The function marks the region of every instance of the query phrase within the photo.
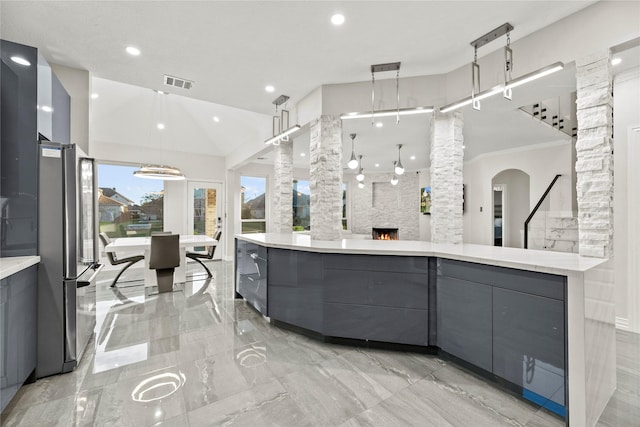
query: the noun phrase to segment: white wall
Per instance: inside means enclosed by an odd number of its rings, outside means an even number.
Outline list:
[[[640,174],[638,170],[640,163],[640,153],[638,132],[633,132],[632,128],[640,127],[640,67],[617,75],[614,80],[614,191],[614,262],[616,289],[616,318],[618,327],[640,333],[640,273],[637,262],[640,258],[640,228],[638,224],[640,216],[640,198],[637,194],[640,190]]]
[[[526,147],[519,149],[490,153],[486,155],[479,156],[464,164],[463,177],[465,188],[465,211],[463,217],[464,224],[463,241],[469,243],[493,245],[492,213],[492,178],[501,171],[509,169],[519,169],[530,176],[530,208],[534,207],[536,203],[556,174],[568,175],[572,169],[571,160],[570,143],[566,141],[558,141],[557,143],[543,144]],[[561,198],[562,202],[570,204],[571,190],[568,183],[564,188],[556,190],[565,195]],[[473,143],[465,140],[465,144]],[[560,205],[557,209],[563,209]],[[570,180],[564,181],[570,183]]]
[[[50,64],[52,70],[58,78],[70,97],[70,141],[80,147],[88,156],[94,156],[89,150],[89,111],[91,88],[90,72],[86,71],[54,64]]]

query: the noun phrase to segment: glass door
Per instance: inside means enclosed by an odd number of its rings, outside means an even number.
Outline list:
[[[188,184],[188,230],[195,235],[206,235],[212,238],[216,231],[222,229],[222,217],[224,211],[222,207],[222,185],[219,183],[190,181]],[[222,259],[222,246],[215,251],[214,259]],[[196,247],[195,251],[206,251],[205,247]]]

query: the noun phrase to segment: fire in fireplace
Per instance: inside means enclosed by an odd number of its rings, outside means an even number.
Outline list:
[[[373,240],[398,240],[398,228],[372,228],[372,236]]]

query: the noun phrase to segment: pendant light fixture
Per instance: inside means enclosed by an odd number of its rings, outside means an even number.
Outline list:
[[[372,90],[371,95],[371,114],[372,126],[375,125],[375,73],[380,72],[396,71],[396,101],[397,103],[395,112],[396,118],[396,124],[399,124],[400,118],[400,111],[399,102],[400,98],[399,91],[399,70],[402,62],[396,62],[394,63],[390,63],[371,65]]]
[[[365,186],[364,182],[359,182],[358,184],[358,188],[361,189],[363,189]]]
[[[354,147],[354,141],[356,137],[356,133],[351,133],[350,136],[352,143],[352,150],[351,157],[347,165],[348,165],[349,169],[356,169],[358,166],[358,161],[355,154]]]
[[[511,24],[506,23],[470,43],[474,48],[474,59],[472,65],[472,91],[471,96],[462,99],[439,108],[439,111],[443,113],[449,112],[471,104],[475,110],[480,110],[480,101],[503,92],[505,98],[511,100],[512,94],[512,88],[522,85],[561,70],[565,67],[562,62],[557,62],[516,78],[512,79],[511,74],[513,67],[513,55],[510,45],[510,33],[514,28]],[[498,85],[480,92],[480,68],[477,62],[477,49],[492,41],[503,35],[507,36],[506,46],[504,50],[504,84]]]
[[[133,175],[140,178],[162,180],[184,180],[185,176],[178,168],[170,166],[158,164],[142,164],[139,170],[133,172]],[[164,102],[165,94],[158,93],[153,101],[156,106],[160,102]],[[162,132],[166,129],[164,123],[158,123],[157,129]],[[161,155],[164,157],[165,148],[161,142]],[[160,140],[162,141],[165,139],[160,136]],[[161,97],[159,102],[157,96]]]
[[[394,162],[394,170],[395,174],[400,175],[402,175],[405,171],[405,169],[402,164],[400,156],[400,151],[403,145],[401,144],[397,144],[398,150],[398,158],[397,162]]]
[[[283,108],[278,116],[278,107],[283,104],[284,104],[289,100],[289,96],[285,95],[281,95],[272,102],[275,105],[276,113],[272,118],[272,137],[264,141],[265,145],[272,144],[277,146],[282,141],[289,141],[289,136],[301,128],[301,126],[297,124],[289,127],[289,111]]]
[[[397,185],[399,180],[397,175],[394,173],[390,181],[391,185],[395,186],[396,185]],[[394,170],[395,172],[397,162],[393,160]]]
[[[358,174],[356,177],[356,180],[360,182],[364,181],[365,177],[363,173],[362,162],[362,155],[359,155],[359,162],[360,166]]]

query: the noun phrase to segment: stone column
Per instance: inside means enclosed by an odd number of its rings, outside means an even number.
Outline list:
[[[310,132],[310,215],[311,240],[340,240],[342,227],[341,217],[342,209],[342,123],[338,116],[323,115],[311,123]]]
[[[578,135],[576,145],[577,158],[576,162],[579,233],[579,255],[603,258],[613,256],[613,157],[612,118],[612,73],[610,61],[610,52],[606,50],[576,61]]]
[[[431,122],[431,164],[430,168],[432,201],[431,208],[431,241],[435,243],[462,243],[463,239],[463,136],[462,131],[463,125],[462,112],[441,113],[434,111]]]
[[[293,140],[289,141],[281,141],[279,145],[275,147],[274,172],[274,194],[272,198],[272,218],[271,223],[273,232],[280,233],[292,233],[293,214],[292,210],[293,196]]]

